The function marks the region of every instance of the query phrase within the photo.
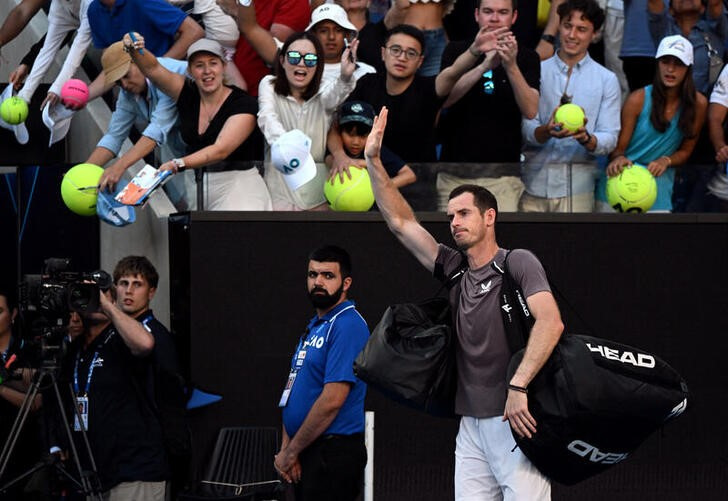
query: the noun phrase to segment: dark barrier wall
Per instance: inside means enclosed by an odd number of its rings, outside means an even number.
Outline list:
[[[725,361],[728,345],[728,293],[728,218],[723,216],[501,215],[497,231],[500,244],[507,248],[527,247],[540,257],[554,282],[571,304],[560,303],[569,331],[593,334],[656,352],[683,374],[693,392],[687,413],[648,440],[631,458],[606,473],[571,488],[553,486],[555,500],[610,499],[660,500],[728,499],[728,438]],[[377,214],[343,215],[198,213],[171,217],[170,229],[173,328],[190,357],[191,378],[198,386],[224,395],[223,402],[197,411],[193,418],[196,467],[201,471],[219,426],[280,425],[278,402],[292,351],[313,311],[306,297],[305,278],[308,251],[323,243],[336,243],[349,249],[354,261],[352,297],[372,328],[388,304],[433,296],[438,285],[395,240]],[[375,500],[451,500],[455,421],[434,419],[393,404],[371,390],[366,407],[375,411]],[[424,223],[441,241],[452,242],[444,214],[420,214]]]

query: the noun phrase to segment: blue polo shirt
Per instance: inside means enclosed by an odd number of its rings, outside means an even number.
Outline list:
[[[87,11],[94,46],[101,49],[105,48],[118,41],[122,40],[123,35],[131,31],[137,32],[144,36],[146,47],[157,56],[163,56],[173,44],[175,35],[187,15],[179,9],[162,0],[115,0],[114,6],[110,9],[105,6],[98,0],[93,0]]]
[[[364,432],[364,402],[366,391],[366,384],[355,376],[353,370],[353,362],[364,347],[369,337],[369,331],[365,321],[356,310],[352,301],[344,301],[322,317],[315,316],[309,323],[306,330],[293,355],[291,362],[291,370],[295,368],[299,353],[303,348],[306,353],[292,388],[287,404],[283,409],[283,422],[287,433],[291,438],[295,435],[315,402],[322,392],[324,384],[335,382],[347,382],[352,384],[348,397],[332,423],[322,434],[339,434],[348,435]]]

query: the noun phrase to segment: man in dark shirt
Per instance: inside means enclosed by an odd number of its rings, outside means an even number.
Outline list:
[[[71,344],[63,374],[72,383],[75,401],[88,436],[104,495],[111,499],[141,499],[159,501],[165,500],[166,482],[169,478],[168,464],[162,438],[162,430],[148,391],[149,375],[153,364],[172,366],[176,363],[167,331],[152,315],[148,305],[156,290],[156,271],[145,257],[131,257],[123,258],[114,271],[116,301],[112,303],[109,292],[100,294],[100,311],[84,313],[84,333]],[[80,430],[81,424],[76,416],[73,430]]]
[[[480,57],[476,65],[458,80],[444,105],[440,123],[442,146],[441,160],[448,162],[519,162],[521,149],[521,116],[533,119],[538,111],[540,76],[540,61],[536,52],[525,47],[519,47],[515,38],[509,30],[506,43]],[[518,16],[515,0],[481,0],[475,11],[475,19],[481,29],[491,31],[501,28],[511,29]],[[468,40],[448,43],[442,58],[442,68],[452,66],[456,58],[469,46]]]
[[[474,40],[453,64],[434,77],[423,77],[415,75],[423,60],[424,35],[419,29],[408,25],[398,25],[390,31],[381,52],[387,74],[367,74],[359,80],[349,99],[369,102],[377,110],[386,105],[392,112],[392,118],[385,133],[384,141],[392,151],[406,162],[436,162],[434,125],[437,113],[458,79],[475,64],[482,54],[495,50],[499,40],[508,30],[503,28],[492,31],[480,30]],[[352,163],[341,147],[339,132],[332,128],[329,134],[329,147],[334,157],[333,170],[343,170]]]

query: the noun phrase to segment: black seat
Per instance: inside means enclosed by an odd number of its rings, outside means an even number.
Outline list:
[[[234,427],[220,429],[210,463],[202,480],[190,490],[180,495],[178,500],[242,500],[257,501],[282,499],[281,483],[273,465],[274,456],[278,449],[279,441],[278,429],[271,427]]]

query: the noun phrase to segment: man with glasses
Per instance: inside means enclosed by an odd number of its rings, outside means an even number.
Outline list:
[[[533,50],[519,45],[513,34],[509,31],[503,34],[503,41],[493,50],[481,56],[476,65],[459,79],[445,103],[439,124],[439,129],[442,146],[440,160],[446,162],[513,163],[514,175],[491,178],[468,176],[468,180],[445,173],[438,174],[438,191],[443,201],[454,187],[467,182],[484,186],[496,194],[501,210],[507,212],[515,211],[523,188],[517,166],[522,149],[521,118],[533,119],[538,111],[540,76],[540,62],[538,54]],[[475,19],[480,29],[491,31],[502,28],[510,30],[518,15],[516,0],[481,0],[475,11]],[[459,54],[468,48],[469,41],[456,41],[448,44],[442,57],[442,67],[446,68],[452,65]]]
[[[386,105],[391,111],[389,124],[385,132],[384,143],[398,156],[406,162],[436,162],[434,123],[439,109],[459,78],[477,62],[481,55],[495,49],[499,38],[508,32],[505,27],[494,31],[480,30],[471,44],[457,58],[453,64],[434,77],[423,77],[416,74],[423,61],[424,36],[421,30],[409,25],[399,25],[390,30],[381,51],[386,71],[384,75],[378,74],[366,75],[360,79],[349,99],[368,102],[377,110]],[[339,133],[335,127],[329,132],[328,145],[334,159],[332,170],[336,172],[346,171],[352,162],[343,150]]]
[[[537,117],[523,120],[522,132],[529,146],[525,150],[526,160],[522,167],[522,177],[526,190],[519,201],[519,210],[526,212],[590,212],[594,210],[594,194],[597,175],[597,156],[606,155],[615,148],[620,127],[621,90],[616,75],[592,59],[588,53],[589,46],[594,40],[605,19],[604,13],[595,0],[568,0],[558,7],[560,47],[556,54],[541,63],[540,98]],[[585,125],[573,132],[554,120],[556,108],[567,103],[572,103],[581,107],[586,117]]]
[[[142,122],[147,124],[136,144],[115,161],[110,167],[106,168],[100,180],[100,189],[113,191],[126,169],[153,151],[157,145],[164,145],[161,156],[162,162],[185,154],[185,146],[180,135],[176,102],[143,76],[119,41],[104,51],[101,61],[106,85],[111,85],[115,83],[121,87],[116,105],[107,130],[86,162],[102,166],[117,156],[132,127],[136,122]],[[167,69],[178,74],[186,74],[187,62],[168,58],[160,57],[159,62]]]

